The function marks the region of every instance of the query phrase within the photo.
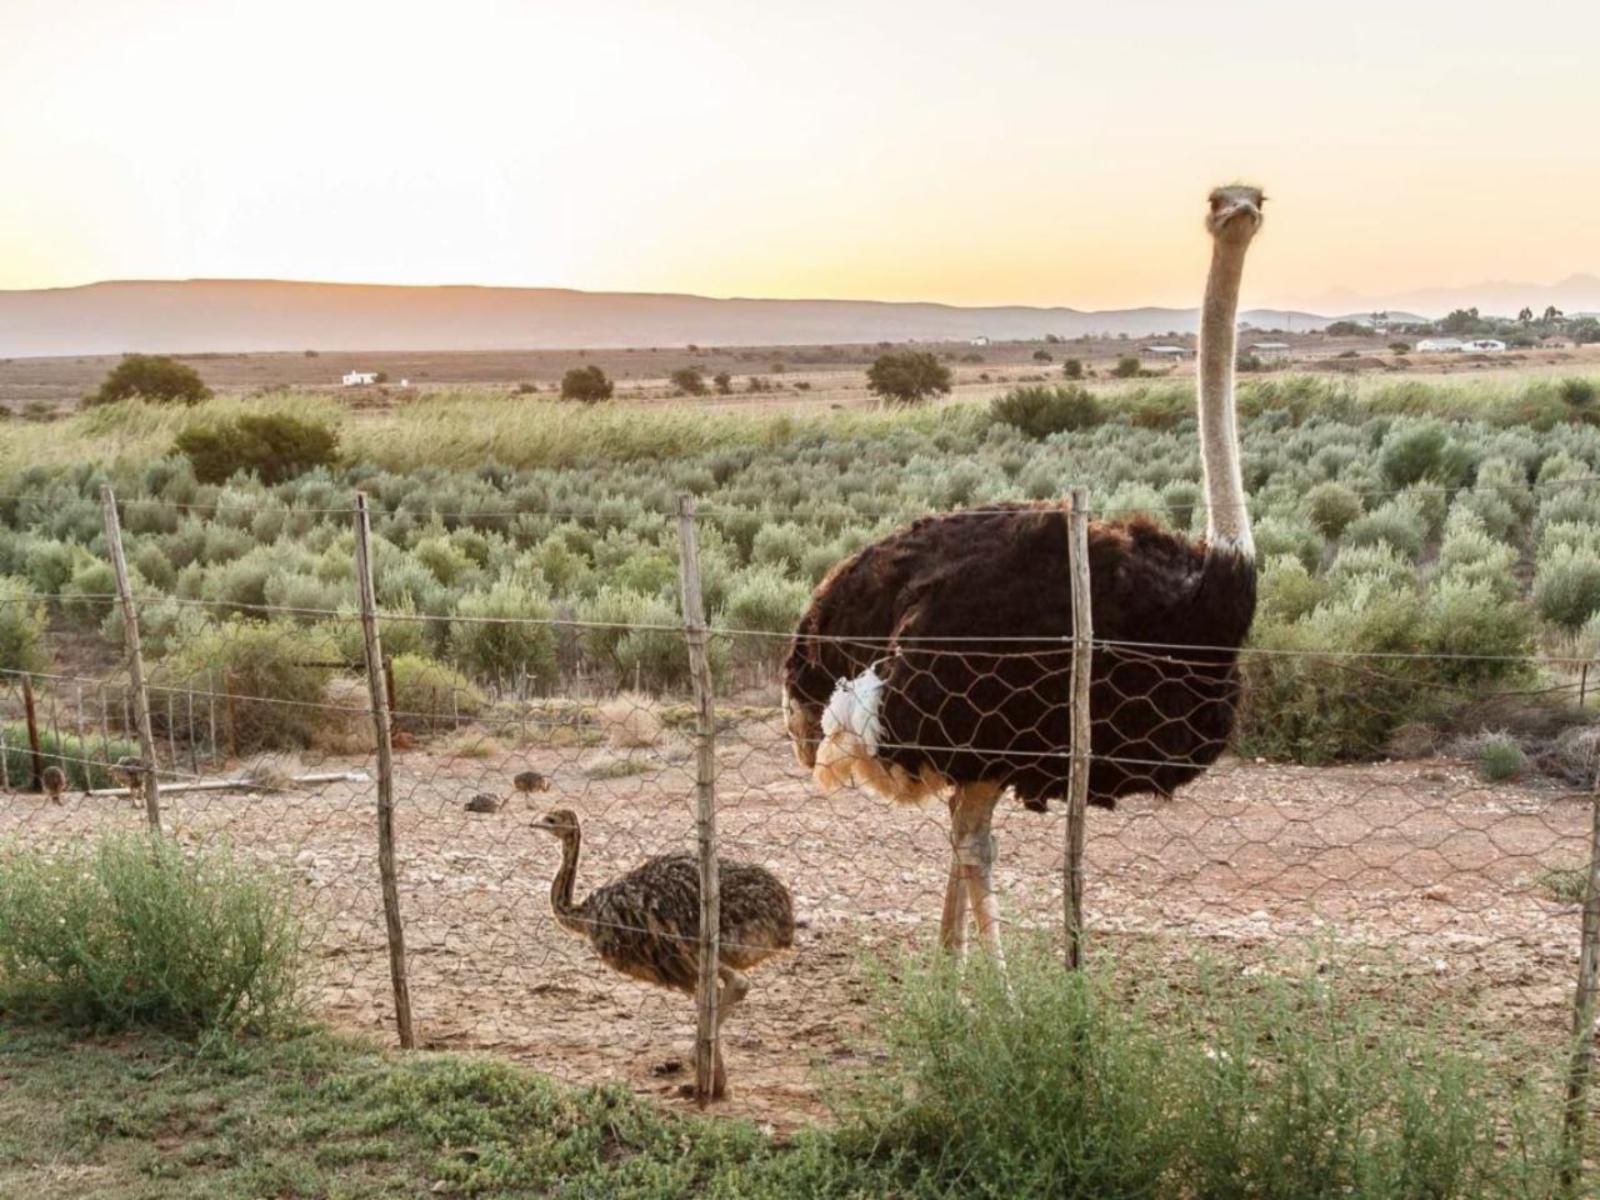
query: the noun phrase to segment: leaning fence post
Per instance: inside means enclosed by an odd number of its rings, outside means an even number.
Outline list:
[[[695,1085],[697,1098],[703,1105],[713,1092],[713,1066],[716,1056],[718,1012],[720,905],[715,802],[714,706],[697,550],[693,496],[679,495],[677,505],[680,551],[680,581],[684,626],[697,712],[696,747],[697,836],[700,877],[699,979],[697,989],[698,1020],[695,1047]]]
[[[1069,969],[1080,969],[1084,960],[1083,857],[1092,729],[1090,698],[1092,671],[1092,621],[1088,545],[1088,489],[1074,486],[1070,491],[1068,559],[1072,608],[1072,642],[1070,682],[1071,750],[1065,841],[1064,894],[1066,963]]]
[[[24,673],[22,677],[22,692],[26,732],[31,758],[31,777],[29,783],[30,790],[41,790],[44,765],[39,734],[36,703],[30,677]]]
[[[1600,779],[1591,794],[1591,826],[1587,883],[1584,894],[1579,970],[1574,1002],[1573,1046],[1567,1081],[1563,1127],[1562,1183],[1566,1194],[1575,1194],[1583,1162],[1583,1139],[1587,1123],[1588,1091],[1593,1070],[1596,1011],[1600,995]]]
[[[355,499],[355,563],[369,692],[376,739],[377,787],[378,860],[384,907],[398,1035],[401,1047],[411,1050],[414,1044],[404,942],[395,869],[393,818],[393,769],[388,698],[385,686],[370,548],[370,521],[366,494],[357,491]]]
[[[157,774],[157,759],[144,672],[137,613],[130,585],[115,498],[110,484],[103,484],[101,488],[107,545],[112,562],[123,619],[123,629],[137,730],[144,767],[139,773],[144,791],[147,822],[153,832],[161,832],[159,785]]]

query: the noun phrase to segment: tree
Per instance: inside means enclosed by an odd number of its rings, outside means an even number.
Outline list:
[[[868,389],[885,400],[909,404],[919,402],[934,394],[948,394],[951,388],[951,372],[934,354],[927,352],[902,351],[886,353],[878,357],[867,372]]]
[[[686,366],[673,371],[670,376],[671,382],[679,393],[695,396],[705,395],[707,389],[704,377],[698,367]]]
[[[1467,309],[1456,309],[1438,323],[1441,332],[1454,334],[1480,332],[1482,323],[1477,307]]]
[[[587,404],[611,399],[615,387],[598,365],[568,369],[563,375],[560,394],[563,399],[574,400]]]
[[[319,466],[334,466],[338,461],[338,433],[333,427],[285,414],[240,414],[236,419],[209,426],[196,426],[182,431],[175,440],[174,451],[189,458],[196,479],[203,483],[219,484],[241,471],[254,473],[264,485],[272,486]]]
[[[713,383],[718,394],[727,395],[731,393],[732,376],[726,371],[720,371],[713,376]]]
[[[1084,372],[1083,364],[1080,359],[1074,357],[1063,360],[1062,367],[1063,375],[1070,380],[1082,379]]]
[[[135,353],[125,355],[119,364],[107,376],[96,393],[85,400],[90,404],[104,404],[113,403],[136,396],[157,403],[180,403],[192,405],[210,398],[212,393],[193,368],[170,357]]]
[[[1135,355],[1124,355],[1119,358],[1113,371],[1113,375],[1118,378],[1136,378],[1141,374],[1142,370],[1139,358]]]
[[[1524,306],[1519,312],[1517,316],[1518,323],[1527,324],[1532,322],[1534,314],[1530,307]]]
[[[1563,312],[1551,304],[1546,309],[1543,315],[1543,321],[1550,323],[1558,322],[1564,319]]]
[[[1053,361],[1053,355],[1048,351],[1042,349],[1038,349],[1033,352],[1032,357],[1035,361],[1044,362],[1049,362]]]
[[[1373,332],[1372,328],[1351,320],[1342,320],[1333,322],[1326,326],[1324,332],[1329,336],[1337,337],[1360,336],[1367,336]]]

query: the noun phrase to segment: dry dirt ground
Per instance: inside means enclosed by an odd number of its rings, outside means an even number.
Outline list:
[[[1467,1027],[1556,1043],[1568,1033],[1578,940],[1578,905],[1553,896],[1540,875],[1585,859],[1589,801],[1539,785],[1482,785],[1463,764],[1436,760],[1313,770],[1226,761],[1171,801],[1135,800],[1112,812],[1091,810],[1086,871],[1091,953],[1113,959],[1136,943],[1176,969],[1197,946],[1247,974],[1363,949],[1384,952],[1397,990],[1441,998]],[[585,823],[579,894],[653,853],[692,845],[692,768],[681,744],[645,750],[531,748],[480,759],[411,749],[396,758],[400,882],[416,1027],[422,1044],[503,1054],[570,1081],[618,1080],[671,1103],[692,1062],[693,1004],[688,998],[631,982],[605,969],[582,942],[553,925],[547,899],[558,847],[528,825],[547,804],[572,806]],[[791,885],[802,922],[795,950],[755,969],[750,997],[727,1025],[724,1042],[734,1097],[725,1109],[785,1128],[824,1115],[818,1069],[871,1063],[868,963],[934,941],[948,855],[942,807],[899,808],[854,790],[823,798],[792,761],[777,719],[746,719],[718,736],[722,854],[767,865]],[[335,1024],[392,1038],[388,972],[376,866],[372,784],[337,784],[311,794],[175,793],[165,800],[166,825],[184,840],[228,843],[296,872],[317,928],[317,1010]],[[1058,929],[1063,818],[1004,803],[997,818],[1001,899],[1011,931]],[[57,845],[109,827],[137,828],[139,817],[125,802],[71,797],[59,809],[30,794],[0,801],[0,838]],[[552,777],[552,791],[531,797],[511,794],[508,775],[531,765]],[[499,814],[468,814],[464,800],[485,789],[511,796]],[[371,768],[365,760],[341,760],[326,767]]]

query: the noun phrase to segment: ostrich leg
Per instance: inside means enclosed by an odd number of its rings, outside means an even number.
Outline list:
[[[733,1008],[745,998],[749,989],[749,983],[743,974],[722,963],[717,971],[722,984],[718,994],[717,1029],[713,1067],[713,1077],[711,1099],[718,1100],[725,1098],[727,1087],[726,1073],[723,1062],[721,1039],[721,1027]]]
[[[1003,970],[1004,964],[999,932],[999,912],[993,886],[992,869],[995,856],[995,841],[990,831],[992,815],[1002,789],[992,784],[977,783],[958,786],[951,802],[952,816],[953,874],[959,871],[978,925],[979,937]],[[949,910],[949,898],[947,894],[947,914]]]
[[[952,854],[941,921],[941,946],[961,958],[965,957],[967,946],[967,928],[968,912],[966,884],[959,857],[957,824],[961,789],[957,788],[951,795],[950,802]]]

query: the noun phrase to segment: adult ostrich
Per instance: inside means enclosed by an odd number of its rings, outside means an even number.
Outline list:
[[[953,851],[941,923],[943,945],[964,950],[969,902],[986,946],[999,954],[998,911],[993,889],[991,813],[1005,788],[1037,812],[1066,792],[1069,771],[1071,611],[1066,505],[1050,501],[927,517],[838,563],[818,586],[797,628],[785,663],[785,717],[797,757],[827,792],[853,780],[897,801],[914,802],[948,790]],[[1201,541],[1164,531],[1143,518],[1089,524],[1089,557],[1095,638],[1090,699],[1093,724],[1089,803],[1110,808],[1119,797],[1142,793],[1166,796],[1217,760],[1232,729],[1239,693],[1237,653],[1251,626],[1256,598],[1254,550],[1240,468],[1234,397],[1235,327],[1243,259],[1262,221],[1263,194],[1254,187],[1230,186],[1211,192],[1206,224],[1214,245],[1201,316],[1198,392],[1200,448],[1209,516]]]

